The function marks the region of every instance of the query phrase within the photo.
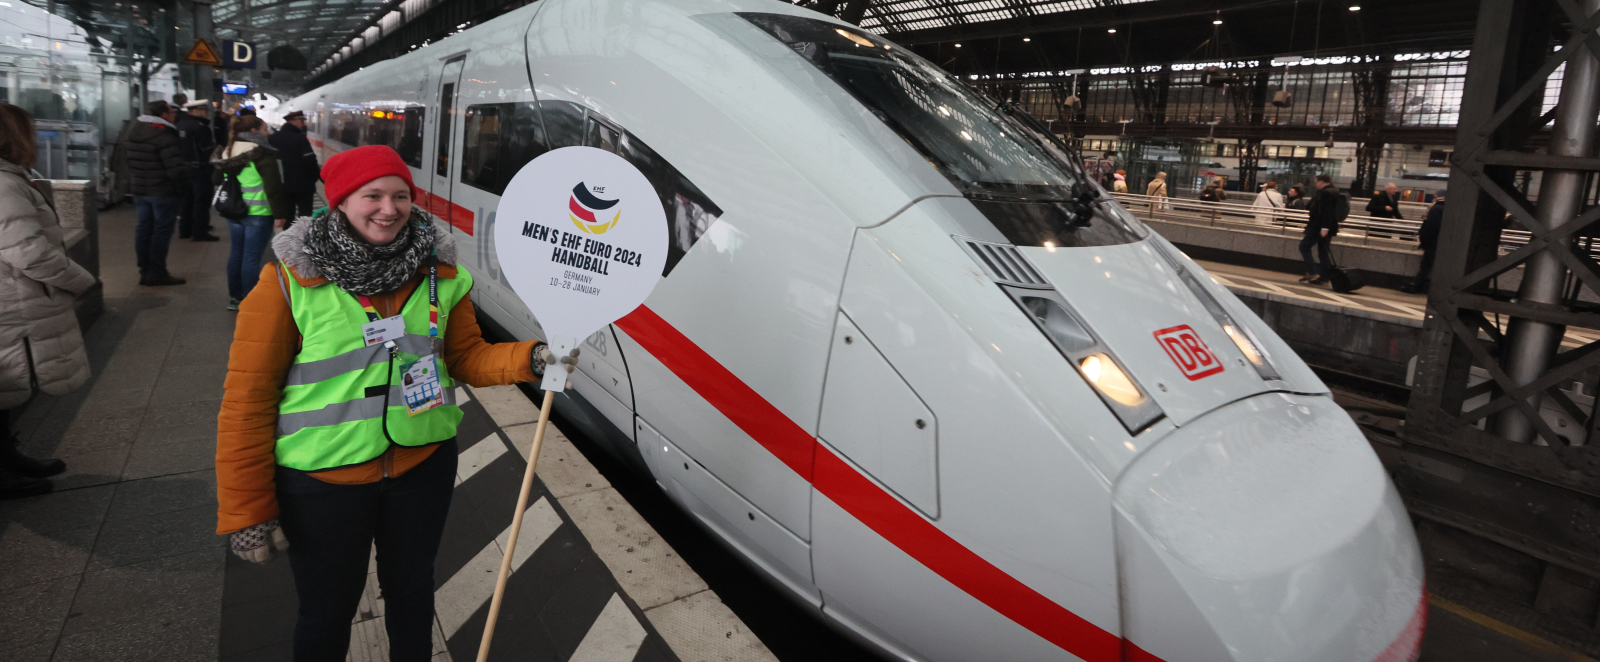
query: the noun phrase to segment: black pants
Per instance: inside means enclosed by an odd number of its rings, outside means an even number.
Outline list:
[[[197,167],[190,167],[185,169],[188,191],[184,193],[179,212],[178,231],[179,238],[186,238],[210,234],[212,226],[210,216],[212,199],[214,191],[211,181],[212,167],[208,164],[203,164]]]
[[[1414,280],[1413,288],[1424,293],[1430,280],[1431,270],[1434,262],[1436,251],[1434,247],[1423,246],[1423,256],[1416,276]]]
[[[286,193],[293,208],[293,215],[285,221],[284,229],[292,226],[296,218],[303,217],[309,217],[313,212],[315,201],[315,189],[303,191],[290,190]]]
[[[1306,264],[1308,273],[1316,275],[1321,275],[1333,267],[1330,246],[1333,235],[1322,236],[1319,231],[1306,233],[1299,245],[1299,249]],[[1320,264],[1312,258],[1312,246],[1317,248]]]
[[[377,545],[377,573],[385,603],[385,624],[392,662],[426,662],[431,655],[434,608],[434,565],[451,500],[457,464],[457,449],[453,440],[440,445],[430,457],[400,477],[362,485],[337,485],[322,481],[305,472],[279,467],[276,475],[280,522],[290,543],[288,554],[300,602],[293,644],[295,662],[341,662],[346,658],[353,621],[366,580],[371,545]]]

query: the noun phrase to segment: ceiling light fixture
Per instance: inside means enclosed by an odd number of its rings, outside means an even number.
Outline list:
[[[1025,42],[1031,42],[1031,38],[1027,37],[1024,37],[1023,40]]]
[[[1223,21],[1219,19],[1217,19],[1212,21],[1213,26],[1214,25],[1220,25],[1224,22]]]
[[[957,43],[953,45],[956,48],[960,48],[963,46],[959,43]]]
[[[1359,5],[1349,6],[1349,11],[1356,12],[1361,10],[1361,7]]]
[[[1111,28],[1107,30],[1108,34],[1114,34],[1118,31],[1114,28]]]

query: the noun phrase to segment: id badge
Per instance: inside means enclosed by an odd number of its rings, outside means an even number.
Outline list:
[[[366,346],[392,341],[397,341],[405,335],[405,326],[404,319],[399,315],[374,321],[362,324],[363,337]]]
[[[411,362],[402,364],[402,392],[409,414],[413,416],[444,404],[444,400],[435,355],[431,354]]]

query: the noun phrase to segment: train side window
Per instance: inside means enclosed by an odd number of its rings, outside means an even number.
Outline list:
[[[501,103],[468,106],[465,116],[463,157],[461,179],[463,183],[500,196],[510,181],[525,164],[548,150],[538,108],[533,103]]]
[[[613,153],[617,153],[618,132],[612,128],[590,117],[587,121],[587,133],[585,145],[599,148]]]
[[[409,105],[403,111],[403,126],[397,149],[398,153],[407,164],[418,169],[422,169],[423,136],[425,113],[425,107],[418,105]]]
[[[371,145],[384,145],[392,148],[396,147],[399,134],[400,125],[402,121],[399,114],[389,110],[377,109],[371,111],[364,144]]]
[[[584,145],[598,147],[617,154],[638,168],[656,190],[669,224],[669,240],[664,276],[668,274],[724,211],[669,162],[632,133],[591,118],[583,106],[571,102],[548,100],[539,102],[538,108],[549,140],[550,149]]]
[[[451,120],[455,83],[447,83],[442,87],[441,96],[441,114],[439,122],[439,140],[437,148],[437,162],[436,171],[439,176],[449,176],[449,155],[451,135]]]
[[[563,101],[540,101],[539,108],[545,129],[548,133],[550,149],[584,145],[585,113],[584,108],[574,103]]]
[[[346,110],[341,112],[344,120],[339,140],[349,146],[361,146],[362,130],[362,125],[365,114]]]

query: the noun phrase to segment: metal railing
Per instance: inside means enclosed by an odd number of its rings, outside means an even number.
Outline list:
[[[1286,235],[1302,233],[1308,221],[1308,212],[1303,210],[1252,205],[1248,203],[1216,202],[1177,198],[1160,198],[1134,194],[1114,193],[1114,197],[1126,208],[1145,219],[1215,227],[1231,227],[1256,232],[1266,231]],[[1417,220],[1378,218],[1352,214],[1340,223],[1338,236],[1346,243],[1353,241],[1366,245],[1376,240],[1399,244],[1409,243],[1413,246],[1394,246],[1398,248],[1413,248],[1421,223]]]
[[[1308,213],[1303,210],[1253,206],[1249,203],[1215,202],[1178,198],[1161,198],[1125,193],[1112,193],[1118,202],[1143,219],[1225,228],[1230,227],[1251,232],[1274,232],[1284,235],[1301,234],[1308,221]],[[1421,219],[1388,219],[1352,214],[1341,223],[1338,235],[1340,243],[1352,243],[1404,250],[1416,250]],[[1529,243],[1530,233],[1524,230],[1508,228],[1501,233],[1500,250],[1503,255]],[[1589,247],[1591,255],[1600,260],[1600,240]]]

